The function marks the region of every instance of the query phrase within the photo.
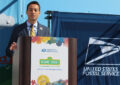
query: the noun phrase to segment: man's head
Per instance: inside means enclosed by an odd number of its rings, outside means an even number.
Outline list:
[[[34,24],[37,20],[38,16],[39,18],[40,12],[40,6],[38,2],[37,1],[34,1],[30,2],[27,6],[27,11],[26,11],[28,18],[28,22],[32,24]]]

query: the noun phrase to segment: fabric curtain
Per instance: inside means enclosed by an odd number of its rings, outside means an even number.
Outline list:
[[[52,14],[52,36],[57,37],[61,37],[76,38],[77,40],[77,81],[78,85],[119,85],[120,81],[120,38],[120,16],[116,15],[99,14],[79,13],[74,13],[60,12],[54,11]]]

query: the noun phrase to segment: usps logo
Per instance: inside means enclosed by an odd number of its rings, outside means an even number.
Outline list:
[[[90,37],[89,39],[88,46],[86,54],[85,63],[87,65],[120,65],[120,38],[104,38],[94,37]]]

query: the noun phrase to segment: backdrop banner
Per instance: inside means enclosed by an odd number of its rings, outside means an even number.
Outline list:
[[[57,12],[53,12],[52,15],[52,36],[57,37],[62,37],[77,38],[77,81],[78,85],[119,85],[120,83],[120,16],[116,15],[110,15],[96,14],[78,13],[73,13]]]

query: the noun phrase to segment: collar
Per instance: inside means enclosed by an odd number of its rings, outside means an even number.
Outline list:
[[[31,30],[30,25],[31,25],[27,20],[26,24],[27,22],[27,30]],[[38,23],[36,22],[34,25],[34,30],[37,31],[37,27]]]
[[[27,21],[27,27],[30,27],[31,24]],[[34,27],[37,27],[37,21],[34,25]]]

